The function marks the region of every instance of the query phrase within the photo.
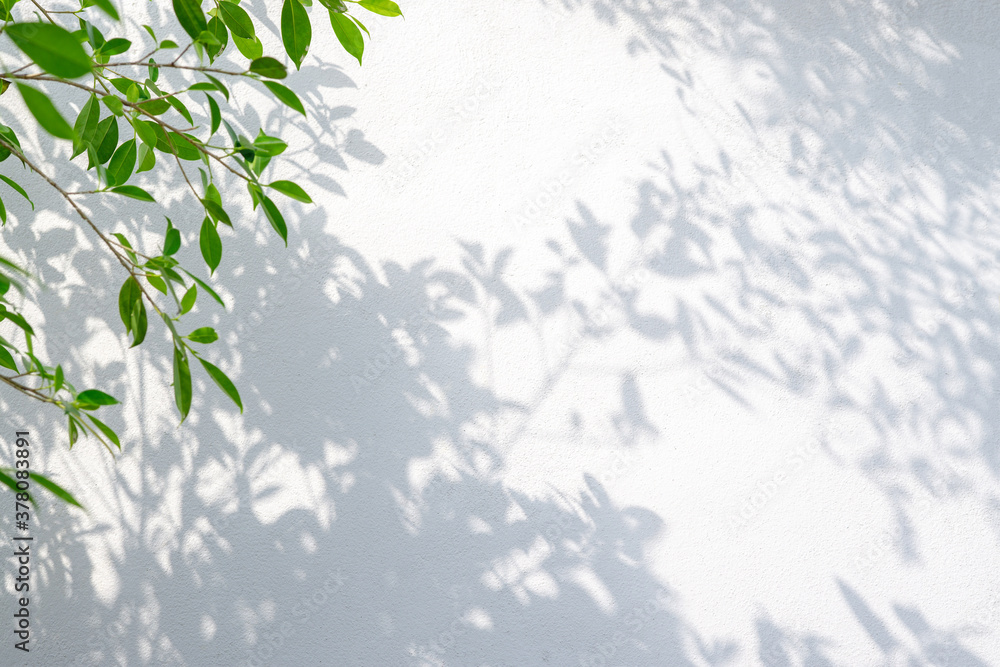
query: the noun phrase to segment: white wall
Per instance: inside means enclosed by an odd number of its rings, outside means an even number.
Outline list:
[[[199,304],[199,317],[223,332],[213,358],[238,381],[247,408],[243,417],[202,377],[191,416],[180,429],[170,400],[168,347],[159,331],[143,349],[128,351],[114,308],[119,277],[57,201],[36,217],[19,207],[4,239],[50,283],[51,327],[63,322],[56,306],[88,314],[85,329],[48,343],[89,380],[101,378],[127,403],[117,424],[127,433],[125,452],[114,462],[92,441],[67,451],[61,420],[16,397],[4,397],[5,432],[27,424],[47,451],[34,462],[77,493],[91,511],[85,515],[48,502],[38,520],[34,650],[26,661],[3,640],[0,664],[597,666],[766,665],[1000,665],[1000,448],[997,231],[1000,8],[974,1],[861,4],[765,0],[449,3],[404,3],[405,21],[370,21],[374,37],[362,69],[337,47],[316,43],[303,71],[289,80],[313,112],[307,124],[244,90],[237,96],[248,128],[282,129],[293,145],[278,172],[307,186],[317,206],[291,205],[288,249],[249,211],[229,238],[218,277],[230,310]],[[92,202],[107,223],[162,231],[156,209]],[[181,211],[192,204],[176,186],[146,182]],[[194,220],[179,214],[191,263],[199,265]]]

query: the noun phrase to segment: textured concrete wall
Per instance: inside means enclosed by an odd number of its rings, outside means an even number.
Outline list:
[[[202,379],[191,416],[180,429],[170,400],[168,344],[158,332],[141,350],[126,351],[115,305],[116,274],[56,199],[36,218],[22,206],[3,236],[52,284],[42,299],[89,313],[83,327],[48,342],[89,379],[102,378],[124,399],[125,452],[115,463],[92,441],[66,451],[62,421],[29,403],[4,397],[5,433],[28,425],[46,453],[36,460],[86,502],[88,515],[45,503],[38,519],[36,649],[23,661],[0,622],[0,665],[445,665],[449,666],[924,665],[970,667],[1000,663],[1000,408],[998,220],[1000,8],[973,0],[860,3],[790,0],[414,2],[403,3],[406,21],[370,21],[374,38],[362,69],[337,47],[325,26],[294,86],[312,112],[308,123],[242,89],[236,95],[247,126],[284,131],[292,146],[277,172],[304,184],[318,205],[291,204],[289,249],[248,209],[228,241],[219,275],[229,311],[199,305],[199,316],[222,334],[212,358],[238,381],[247,409],[243,416]],[[159,230],[163,221],[140,206],[94,205],[105,221]],[[172,216],[194,245],[183,252],[197,265],[194,213]],[[171,183],[148,183],[182,209],[192,203]],[[135,14],[158,9],[135,1]]]

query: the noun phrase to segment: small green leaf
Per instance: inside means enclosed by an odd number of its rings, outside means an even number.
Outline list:
[[[171,226],[166,232],[164,244],[163,254],[168,256],[177,252],[181,246],[181,236],[179,230]]]
[[[335,33],[339,41],[346,51],[357,59],[360,66],[362,59],[364,44],[363,37],[357,25],[348,18],[345,14],[337,12],[331,10],[329,13],[332,26]]]
[[[304,203],[312,203],[311,199],[305,191],[298,185],[292,181],[284,180],[278,180],[267,185],[272,188],[291,198]]]
[[[91,60],[77,39],[69,32],[63,28],[51,23],[17,23],[6,27],[4,31],[31,60],[45,71],[58,77],[72,79],[91,73]]]
[[[118,55],[127,51],[131,47],[131,43],[129,40],[122,38],[114,38],[107,41],[100,49],[100,54],[106,56]]]
[[[282,63],[271,57],[264,56],[254,59],[251,63],[249,68],[251,72],[268,78],[277,79],[282,79],[287,77],[287,69]]]
[[[82,505],[67,491],[51,480],[37,472],[30,472],[29,475],[31,479],[60,499],[67,503],[75,506],[84,509]]]
[[[190,277],[205,291],[221,306],[225,309],[225,304],[221,297],[206,283],[198,278],[187,270],[181,269]]]
[[[0,180],[1,180],[8,185],[17,192],[28,201],[31,205],[32,210],[34,210],[34,205],[32,201],[24,189],[18,184],[6,176],[0,175]]]
[[[119,401],[110,395],[102,391],[95,389],[90,389],[79,393],[76,397],[76,402],[85,409],[95,409],[100,406],[119,404]]]
[[[110,192],[116,193],[128,197],[142,201],[151,202],[155,202],[155,199],[146,191],[138,186],[126,185],[111,187]]]
[[[61,365],[57,365],[54,376],[53,389],[53,393],[57,393],[62,387],[64,383],[64,373]]]
[[[210,137],[214,135],[219,129],[221,122],[221,113],[218,105],[214,98],[206,94],[210,110],[211,124],[211,128]]]
[[[182,315],[187,313],[192,309],[195,304],[197,296],[197,285],[192,285],[186,292],[182,298],[180,314]]]
[[[210,43],[206,40],[205,48],[209,55],[213,60],[227,48],[229,41],[229,31],[222,20],[217,17],[213,17],[208,24],[207,34],[211,36],[215,43]]]
[[[206,210],[215,221],[224,223],[228,226],[232,227],[231,219],[224,209],[216,202],[206,197],[202,202]]]
[[[0,469],[0,483],[10,488],[15,493],[23,492],[17,487],[15,479],[11,477],[4,471]],[[32,505],[35,505],[34,499],[29,494],[28,498]]]
[[[73,158],[86,150],[86,146],[92,142],[96,134],[99,121],[100,111],[99,104],[96,95],[91,94],[78,116],[74,125],[74,130],[77,135],[77,144],[74,149]]]
[[[155,288],[163,294],[166,295],[168,294],[168,289],[164,280],[156,275],[151,274],[147,274],[146,277],[147,281]]]
[[[361,0],[358,4],[362,7],[374,13],[389,17],[402,16],[401,11],[398,5],[391,0]]]
[[[102,99],[106,107],[116,116],[122,116],[124,112],[122,103],[120,99],[112,95],[105,95]]]
[[[260,58],[263,54],[263,47],[259,37],[249,40],[240,37],[234,34],[232,38],[239,51],[248,59],[253,60]]]
[[[182,27],[192,39],[196,39],[201,32],[207,30],[207,22],[198,0],[173,0],[173,9]]]
[[[204,344],[209,344],[214,342],[219,338],[217,333],[212,327],[204,327],[194,330],[186,337],[193,342]]]
[[[175,96],[169,96],[166,101],[191,125],[195,125],[193,119],[190,113],[184,104]]]
[[[0,346],[0,365],[9,369],[17,373],[18,369],[11,353],[4,347]]]
[[[138,165],[135,173],[140,173],[152,170],[156,162],[154,150],[144,143],[139,145],[137,161]]]
[[[102,433],[112,442],[118,447],[119,451],[121,450],[121,445],[118,436],[112,429],[92,415],[86,415]]]
[[[110,1],[111,0],[93,0],[93,3],[101,9],[113,19],[117,21],[121,19],[116,9]]]
[[[289,107],[305,116],[306,112],[300,100],[296,94],[288,88],[274,81],[261,81],[280,101]]]
[[[215,226],[208,217],[205,217],[200,232],[200,245],[202,256],[213,274],[221,260],[222,248],[221,240]]]
[[[76,136],[72,128],[56,109],[49,98],[43,93],[23,84],[17,83],[17,87],[28,109],[43,128],[55,137],[70,140],[74,140]]]
[[[191,378],[189,365],[186,352],[175,346],[174,351],[173,379],[175,402],[181,414],[182,422],[188,415],[190,408],[192,395]]]
[[[311,24],[307,13],[300,0],[284,0],[281,16],[281,30],[282,40],[288,55],[299,70],[308,51],[311,41]]]
[[[70,449],[74,445],[77,440],[79,436],[78,430],[76,424],[76,420],[72,416],[68,416],[68,431],[70,443]]]
[[[212,364],[199,357],[197,358],[212,379],[227,396],[240,408],[240,412],[243,413],[243,407],[240,396],[235,386],[223,371]]]
[[[272,226],[282,239],[287,247],[287,227],[283,218],[276,205],[266,196],[262,198],[262,203],[266,217]]]
[[[108,166],[107,171],[109,185],[124,185],[132,175],[136,162],[137,152],[135,139],[131,139],[121,144],[114,154]],[[153,201],[150,196],[149,201]]]
[[[255,38],[255,31],[253,23],[250,17],[244,9],[236,4],[224,0],[218,4],[220,17],[232,33],[234,35],[244,39],[251,40]]]
[[[104,164],[110,160],[118,144],[119,134],[117,117],[110,116],[99,122],[93,143],[96,149],[95,153],[97,160],[97,164]],[[91,167],[96,166],[92,164]]]
[[[133,128],[137,137],[145,144],[151,147],[156,147],[158,140],[157,132],[156,128],[159,128],[159,125],[151,121],[143,121],[137,120],[133,122]]]

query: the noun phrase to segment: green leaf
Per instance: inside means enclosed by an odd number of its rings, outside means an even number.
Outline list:
[[[335,33],[339,41],[346,51],[357,59],[360,66],[362,59],[364,44],[363,37],[358,27],[344,14],[330,10],[329,14],[332,26]]]
[[[311,199],[305,191],[298,185],[292,181],[284,180],[278,180],[267,185],[272,188],[291,198],[304,203],[313,203]]]
[[[263,46],[258,36],[251,40],[242,38],[234,34],[232,38],[239,51],[248,59],[253,60],[260,58],[263,54]]]
[[[53,386],[53,393],[57,393],[62,387],[64,383],[64,373],[61,365],[57,365],[55,372]]]
[[[111,158],[118,144],[119,135],[117,118],[112,115],[99,122],[95,135],[93,143],[96,149],[96,157],[99,164],[104,164]]]
[[[78,507],[84,509],[82,505],[67,491],[51,480],[39,473],[34,472],[30,472],[29,477],[34,481],[60,499],[67,503]]]
[[[6,209],[3,203],[2,198],[0,198],[0,221],[5,225],[7,218],[7,214]]]
[[[68,431],[70,443],[70,449],[74,445],[77,440],[79,436],[78,430],[76,424],[76,420],[72,416],[68,416]]]
[[[190,125],[194,125],[193,119],[190,113],[184,104],[175,96],[170,96],[166,100]]]
[[[124,185],[132,175],[136,162],[137,152],[135,139],[130,139],[119,146],[112,158],[108,166],[107,172],[109,185]],[[153,201],[151,197],[148,201]]]
[[[287,247],[287,227],[283,218],[276,205],[266,195],[261,201],[266,216],[271,225],[282,239]]]
[[[281,30],[282,40],[288,55],[299,69],[309,49],[311,41],[311,24],[307,13],[300,0],[284,0],[281,16]]]
[[[206,210],[215,221],[224,223],[228,226],[232,227],[232,223],[230,218],[224,209],[216,202],[206,197],[202,202]]]
[[[255,31],[253,23],[250,17],[244,9],[238,5],[224,0],[218,4],[220,17],[233,35],[238,36],[244,39],[251,40],[255,38]]]
[[[192,39],[196,39],[201,32],[207,30],[207,22],[198,0],[173,0],[173,9],[182,27]]]
[[[187,338],[193,342],[204,344],[209,344],[214,342],[219,338],[217,333],[212,327],[201,327],[191,332],[187,337]]]
[[[74,141],[76,134],[67,122],[56,109],[49,98],[44,93],[17,82],[17,87],[28,109],[43,128],[55,137]]]
[[[151,274],[147,274],[145,277],[150,284],[164,295],[168,295],[168,289],[164,280],[156,275]]]
[[[274,79],[282,79],[287,77],[287,69],[282,63],[271,57],[264,56],[254,59],[251,63],[249,68],[251,72],[262,76]]]
[[[100,406],[119,404],[119,401],[110,395],[102,391],[95,389],[90,389],[79,393],[76,397],[76,402],[85,409],[95,409]],[[93,406],[93,408],[85,406]]]
[[[197,296],[197,285],[192,285],[186,292],[182,298],[180,314],[185,314],[191,310],[195,304]]]
[[[138,186],[126,185],[111,187],[110,192],[116,193],[128,197],[142,201],[151,202],[155,202],[155,199],[146,191]]]
[[[71,79],[83,76],[90,73],[92,68],[91,60],[77,39],[69,32],[63,28],[49,23],[20,23],[7,26],[4,31],[31,60],[45,71],[58,77]]]
[[[253,143],[254,148],[263,153],[269,156],[277,156],[287,149],[287,144],[281,140],[275,137],[269,137],[260,132],[258,136]]]
[[[102,98],[103,102],[112,113],[117,116],[122,116],[124,112],[122,103],[120,99],[112,95],[107,95]]]
[[[177,252],[181,246],[181,236],[179,230],[170,226],[165,235],[163,254],[168,256]]]
[[[300,100],[296,94],[288,88],[276,82],[270,81],[261,81],[280,101],[289,107],[305,116],[306,112]]]
[[[17,488],[17,484],[14,478],[10,477],[4,470],[0,470],[0,483],[10,488],[13,492],[18,493],[22,492]],[[29,501],[34,507],[35,501],[29,492]]]
[[[0,175],[0,180],[1,180],[8,185],[17,192],[28,201],[31,205],[32,210],[34,210],[34,205],[32,201],[24,189],[18,184],[6,176]]]
[[[121,445],[118,436],[112,429],[92,415],[86,415],[102,433],[112,442],[118,447],[119,451],[121,450]]]
[[[398,5],[391,0],[361,0],[358,4],[362,7],[374,13],[389,17],[402,16],[401,11]]]
[[[173,131],[162,135],[162,128],[158,134],[156,148],[162,152],[174,154],[180,159],[190,161],[196,161],[200,159],[201,153],[192,142],[201,143],[196,138],[189,135],[183,135]]]
[[[132,333],[132,313],[137,303],[141,303],[142,295],[141,289],[135,278],[131,276],[124,281],[119,293],[118,303],[120,316],[127,333]]]
[[[100,112],[99,103],[96,95],[91,94],[78,116],[74,125],[74,130],[77,135],[77,144],[74,148],[73,157],[75,157],[86,150],[86,146],[92,142],[96,134],[99,121]]]
[[[213,17],[208,23],[208,27],[207,34],[211,35],[216,43],[206,43],[205,47],[212,61],[227,48],[229,41],[229,32],[222,20],[217,17]]]
[[[222,248],[221,240],[215,226],[207,216],[206,216],[203,222],[200,233],[200,245],[202,256],[213,274],[221,260]]]
[[[0,346],[0,365],[9,369],[16,373],[19,372],[12,355],[5,347]]]
[[[197,358],[212,379],[227,396],[240,408],[240,412],[243,413],[243,406],[238,392],[235,386],[223,371],[212,364],[199,357]]]
[[[138,161],[138,166],[135,173],[140,173],[152,170],[155,165],[156,159],[153,149],[144,143],[139,145],[137,161]]]
[[[230,98],[228,89],[221,81],[214,77],[210,74],[206,74],[206,76],[224,96],[228,102]]]
[[[225,304],[221,297],[206,283],[198,278],[193,274],[183,268],[182,270],[190,277],[204,290],[221,306],[225,309]]]
[[[100,54],[106,56],[117,55],[126,52],[131,47],[131,43],[129,40],[122,38],[114,38],[107,41],[100,49]]]
[[[121,19],[116,9],[110,1],[111,0],[93,0],[93,3],[101,9],[113,19],[117,21]]]
[[[218,105],[214,98],[206,94],[210,110],[211,124],[211,128],[210,137],[214,135],[219,129],[221,122],[221,113]]]
[[[158,129],[161,134],[162,130],[158,124],[151,121],[146,121],[136,120],[132,122],[135,135],[145,144],[151,147],[156,147],[158,142]]]
[[[186,353],[179,348],[175,346],[174,351],[173,379],[175,402],[181,414],[182,422],[187,416],[190,409],[192,394],[191,379],[190,370]]]

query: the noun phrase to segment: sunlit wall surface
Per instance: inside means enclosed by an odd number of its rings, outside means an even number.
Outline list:
[[[3,238],[50,286],[39,299],[89,316],[46,321],[48,350],[72,358],[85,378],[102,380],[125,404],[117,423],[125,451],[115,462],[92,440],[68,450],[61,415],[3,394],[4,434],[27,425],[44,448],[32,462],[78,494],[89,514],[44,502],[36,523],[34,643],[30,657],[19,655],[1,622],[0,665],[683,666],[980,666],[1000,664],[1000,275],[998,202],[1000,154],[1000,7],[986,2],[519,0],[501,3],[402,2],[405,21],[373,20],[363,68],[320,30],[301,72],[287,80],[311,112],[308,120],[244,87],[233,89],[245,128],[282,132],[291,145],[274,173],[304,185],[317,205],[290,204],[287,250],[233,180],[223,181],[244,207],[216,276],[228,311],[199,306],[203,322],[221,332],[213,358],[240,386],[246,414],[202,382],[188,421],[177,428],[167,339],[130,351],[117,314],[118,272],[60,201],[40,195],[37,215],[18,203]],[[185,234],[196,262],[196,205],[177,183],[150,182]],[[162,232],[158,209],[109,201],[95,204],[95,217]],[[120,2],[136,33],[166,5]],[[277,5],[254,0],[245,6],[276,21]]]

